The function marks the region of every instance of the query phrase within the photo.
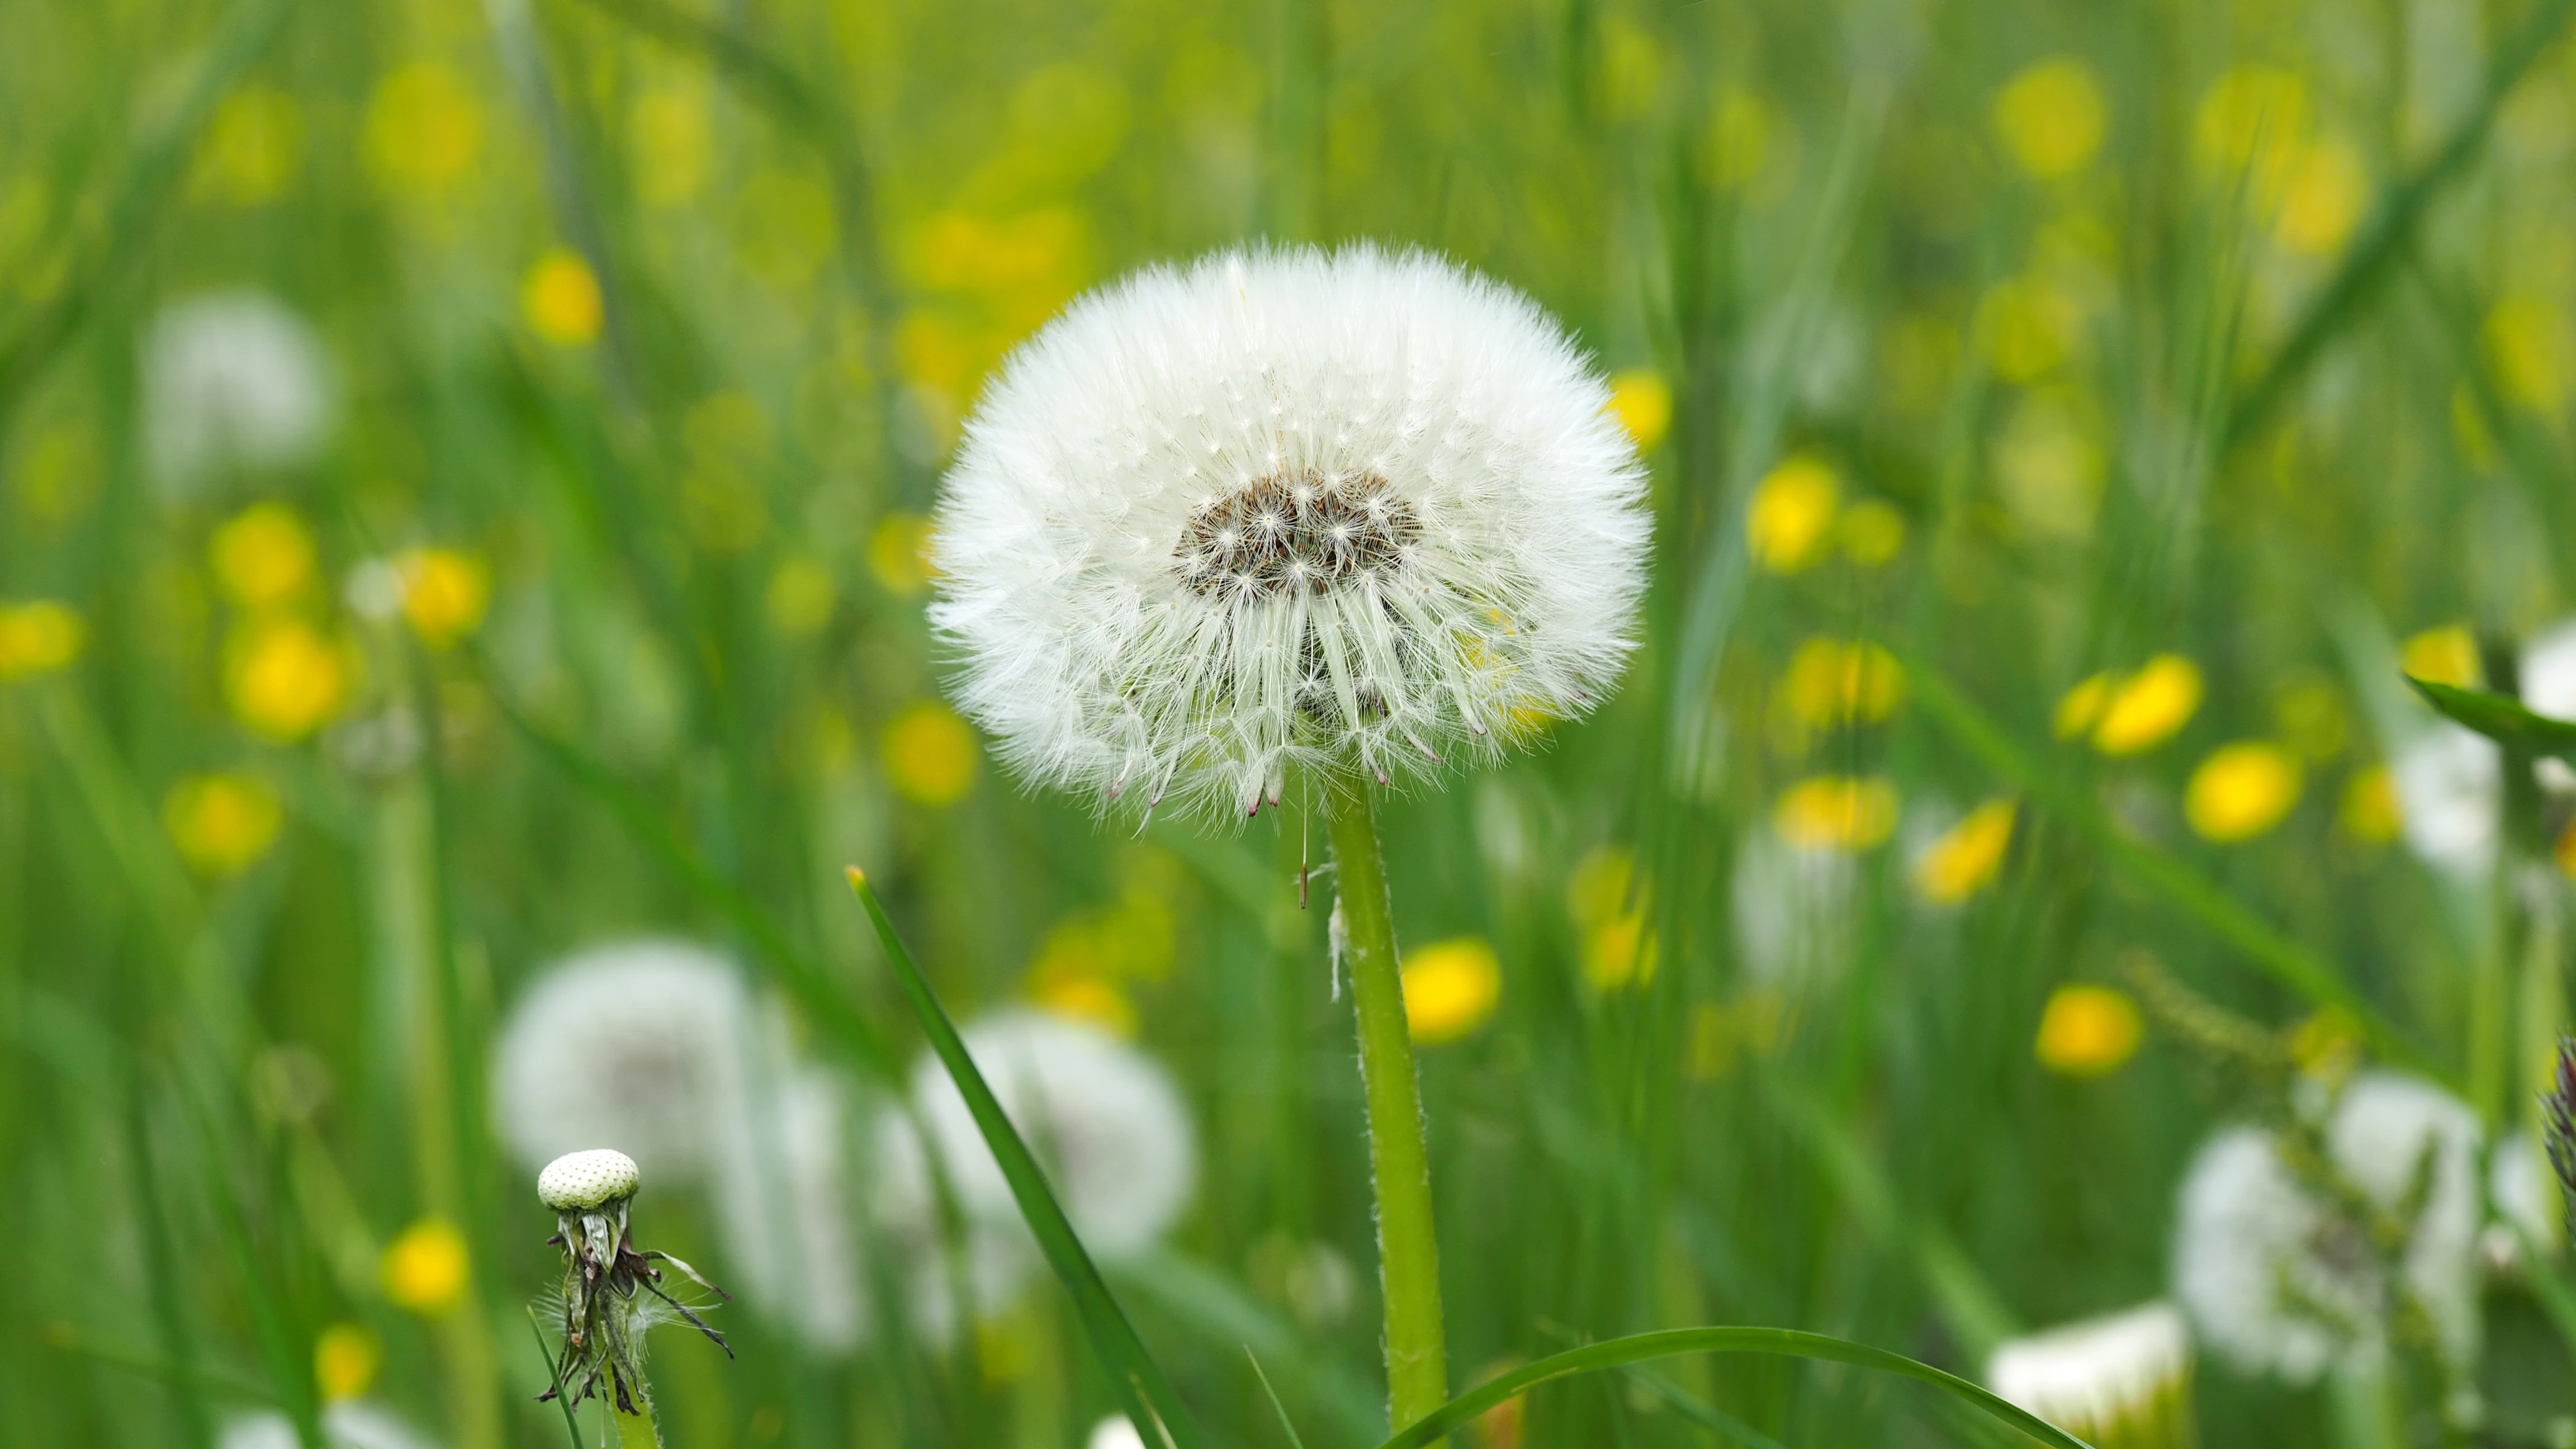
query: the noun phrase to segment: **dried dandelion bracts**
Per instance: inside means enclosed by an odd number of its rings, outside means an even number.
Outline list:
[[[562,1340],[553,1368],[554,1382],[539,1401],[563,1395],[577,1405],[595,1394],[610,1402],[620,1415],[650,1420],[650,1402],[642,1372],[644,1337],[650,1326],[676,1318],[689,1324],[732,1356],[724,1337],[662,1286],[661,1262],[719,1297],[728,1296],[684,1262],[663,1252],[637,1248],[630,1233],[629,1207],[641,1181],[634,1159],[616,1150],[594,1149],[560,1156],[540,1172],[539,1199],[558,1214],[559,1230],[547,1242],[564,1250],[566,1262],[557,1321]]]

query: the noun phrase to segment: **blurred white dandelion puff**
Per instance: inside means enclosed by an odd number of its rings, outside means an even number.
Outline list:
[[[2191,1344],[2184,1316],[2172,1304],[2160,1301],[2115,1314],[2078,1322],[2005,1342],[1990,1356],[1985,1379],[1995,1394],[2080,1437],[2096,1443],[2146,1445],[2187,1443]]]
[[[865,1337],[867,1306],[851,1214],[845,1133],[848,1089],[838,1073],[802,1066],[774,1083],[756,1084],[750,1098],[755,1108],[736,1130],[721,1134],[716,1150],[723,1165],[715,1176],[715,1204],[730,1273],[749,1301],[793,1331],[809,1347],[837,1357],[857,1347]]]
[[[363,1400],[351,1400],[325,1406],[320,1414],[324,1443],[331,1449],[435,1449],[436,1442],[390,1411]],[[294,1423],[285,1415],[271,1410],[235,1417],[225,1424],[217,1440],[219,1449],[301,1449]]]
[[[1352,774],[1425,776],[1453,754],[1489,758],[1553,720],[1584,714],[1615,677],[1631,647],[1647,534],[1641,466],[1598,377],[1556,324],[1521,294],[1430,256],[1354,249],[1226,251],[1180,269],[1153,267],[1079,301],[1011,357],[970,420],[937,515],[935,625],[964,658],[958,697],[1026,778],[1149,809],[1166,798],[1239,818],[1279,799],[1290,764]]]
[[[225,471],[286,469],[304,461],[319,447],[327,430],[332,404],[328,370],[322,348],[303,319],[284,303],[261,292],[240,291],[208,294],[170,305],[155,320],[144,345],[143,384],[147,451],[154,475],[167,495],[184,497]]]
[[[2408,1077],[2374,1070],[2355,1077],[2338,1097],[2322,1131],[2323,1160],[2303,1172],[2282,1140],[2253,1126],[2224,1129],[2203,1146],[2183,1184],[2174,1256],[2175,1292],[2205,1343],[2237,1366],[2304,1384],[2339,1364],[2372,1365],[2386,1354],[2394,1325],[2418,1322],[2442,1357],[2455,1366],[2473,1361],[2478,1344],[2477,1249],[2481,1210],[2477,1167],[2480,1130],[2470,1109],[2439,1089]]]

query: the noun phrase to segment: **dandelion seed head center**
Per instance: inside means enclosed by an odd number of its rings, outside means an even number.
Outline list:
[[[1172,552],[1173,572],[1184,586],[1203,597],[1228,592],[1247,598],[1278,598],[1303,590],[1318,595],[1357,578],[1393,570],[1410,558],[1423,530],[1417,515],[1380,472],[1328,476],[1303,466],[1260,476],[1193,509]]]

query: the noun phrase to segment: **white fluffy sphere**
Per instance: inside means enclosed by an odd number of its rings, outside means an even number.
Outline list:
[[[1289,764],[1375,775],[1428,772],[1449,755],[1489,757],[1551,720],[1583,714],[1617,675],[1630,648],[1649,529],[1636,450],[1606,408],[1608,390],[1556,323],[1523,295],[1429,255],[1357,248],[1221,252],[1183,268],[1152,267],[1082,299],[1012,355],[972,416],[937,513],[935,626],[964,656],[960,701],[1028,779],[1149,808],[1167,797],[1239,817],[1278,797]]]
[[[301,317],[276,298],[257,292],[222,292],[170,305],[155,321],[144,348],[143,387],[148,455],[164,491],[183,496],[226,469],[272,469],[301,463],[319,447],[330,422],[331,392],[323,349]]]
[[[632,1158],[614,1149],[592,1149],[566,1154],[549,1163],[538,1175],[538,1193],[545,1206],[560,1211],[595,1209],[608,1201],[632,1196],[640,1187],[640,1171]]]

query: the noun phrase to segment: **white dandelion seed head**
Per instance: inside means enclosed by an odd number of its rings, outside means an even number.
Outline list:
[[[2528,640],[2519,652],[2519,693],[2523,702],[2536,713],[2559,720],[2576,720],[2576,617],[2562,620]]]
[[[1097,1423],[1086,1440],[1086,1449],[1146,1449],[1144,1440],[1130,1420],[1121,1414],[1105,1417]]]
[[[1766,825],[1756,825],[1742,835],[1729,885],[1735,941],[1743,970],[1757,985],[1795,987],[1832,979],[1854,950],[1854,899],[1859,883],[1856,859],[1846,852],[1790,846]]]
[[[321,1426],[328,1449],[436,1449],[436,1442],[387,1409],[362,1400],[349,1400],[325,1406],[321,1412]],[[218,1438],[219,1449],[299,1449],[299,1439],[289,1417],[274,1410],[236,1416],[225,1424]]]
[[[2495,858],[2502,771],[2496,745],[2459,725],[2444,722],[2425,731],[2401,748],[2391,763],[2391,778],[2399,800],[2403,838],[2414,853],[2430,865],[2453,875],[2472,876],[2484,872]]]
[[[611,1201],[632,1196],[640,1189],[640,1171],[632,1158],[614,1149],[589,1149],[562,1155],[546,1165],[538,1176],[538,1194],[544,1205],[559,1212],[596,1209]]]
[[[1429,779],[1448,758],[1490,759],[1545,721],[1582,715],[1614,681],[1631,647],[1648,533],[1643,474],[1629,437],[1605,410],[1608,389],[1555,322],[1521,294],[1432,256],[1365,247],[1221,252],[1182,268],[1153,267],[1082,299],[1011,356],[972,416],[937,510],[935,626],[963,658],[958,698],[1025,778],[1148,810],[1164,800],[1239,819],[1278,795],[1287,767]]]
[[[2206,1343],[2237,1366],[2305,1384],[2338,1362],[2372,1362],[2384,1354],[2393,1286],[2419,1305],[2445,1355],[2458,1364],[2473,1360],[2478,1338],[2476,1251],[2481,1209],[2477,1173],[2479,1128],[2472,1112],[2448,1094],[2410,1077],[2377,1071],[2358,1074],[2337,1099],[2323,1136],[2333,1170],[2381,1214],[2403,1211],[2421,1168],[2429,1173],[2423,1200],[2398,1258],[2399,1283],[2389,1284],[2363,1224],[2353,1221],[2314,1186],[2302,1180],[2267,1133],[2251,1127],[2226,1128],[2202,1148],[2183,1184],[2174,1257],[2176,1294]]]
[[[2523,1268],[2526,1242],[2538,1245],[2543,1254],[2554,1257],[2563,1250],[2561,1227],[2563,1208],[2561,1191],[2538,1141],[2528,1132],[2516,1131],[2495,1144],[2488,1166],[2487,1190],[2494,1217],[2481,1236],[2483,1255],[2490,1269],[2502,1274]]]
[[[332,406],[328,367],[320,344],[302,318],[282,302],[261,292],[239,291],[204,295],[171,305],[154,322],[143,347],[143,383],[147,455],[161,488],[173,497],[190,495],[215,476],[233,469],[264,470],[295,466],[315,453],[327,430]]]
[[[2180,1392],[2189,1375],[2192,1348],[2184,1316],[2174,1305],[2160,1300],[2120,1313],[2078,1322],[2003,1343],[1991,1356],[1985,1373],[1988,1386],[1999,1396],[2060,1427],[2088,1438],[2104,1439],[2104,1431],[2158,1413],[2161,1402]]]
[[[808,1347],[837,1358],[855,1349],[865,1340],[868,1304],[851,1214],[846,1144],[849,1090],[839,1073],[806,1066],[781,1074],[756,1073],[742,1121],[719,1135],[713,1179],[715,1208],[733,1284],[753,1307],[797,1334]]]
[[[678,941],[643,940],[584,950],[547,970],[523,994],[498,1033],[493,1072],[493,1110],[500,1135],[522,1162],[540,1166],[565,1153],[612,1141],[663,1182],[694,1180],[716,1163],[713,1144],[719,1131],[742,1120],[745,1071],[762,1031],[750,997],[734,964],[701,947]]]

